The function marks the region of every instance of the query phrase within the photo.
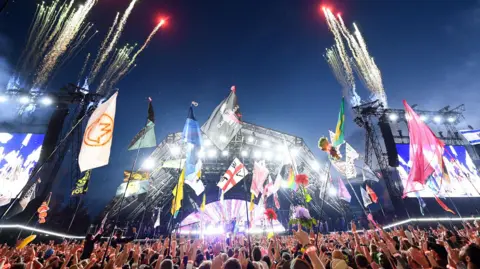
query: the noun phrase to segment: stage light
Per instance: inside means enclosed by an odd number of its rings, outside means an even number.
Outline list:
[[[254,141],[254,137],[253,136],[249,136],[247,140],[249,143],[253,143]]]
[[[217,153],[218,152],[214,149],[210,149],[208,152],[208,157],[212,158],[216,157]]]
[[[281,154],[276,154],[275,159],[277,161],[283,161],[284,160],[284,156]]]
[[[40,100],[41,104],[46,105],[44,106],[48,106],[52,104],[53,104],[53,100],[50,97],[46,96],[44,98],[43,96]]]
[[[270,160],[272,157],[273,156],[271,152],[267,151],[268,152],[265,152],[264,156],[266,160]]]
[[[154,159],[150,158],[148,158],[143,162],[142,167],[143,169],[150,170],[154,168],[155,164],[155,163]]]
[[[290,151],[290,153],[292,157],[296,157],[298,155],[299,151],[299,149],[297,148],[292,148]]]
[[[328,192],[330,196],[336,196],[337,195],[337,191],[334,187],[330,187],[332,188],[329,188]]]
[[[223,135],[222,134],[219,138],[221,142],[226,142],[227,141],[227,137]]]
[[[436,115],[433,119],[435,123],[440,123],[442,121],[442,117],[437,115],[437,117]]]
[[[266,140],[264,140],[263,142],[262,140],[262,145],[265,147],[269,147],[270,146],[270,142]]]
[[[421,114],[420,119],[425,122],[426,121],[428,120],[428,116],[424,115],[422,115]]]
[[[30,98],[27,96],[22,96],[17,100],[22,104],[26,104],[30,102]]]
[[[201,151],[198,151],[197,155],[200,159],[201,158],[205,157],[205,152],[203,150],[199,150]]]
[[[170,148],[170,153],[175,156],[180,154],[181,152],[181,148],[177,145],[172,145]]]
[[[389,119],[392,121],[396,121],[398,119],[398,115],[395,113],[390,113],[389,115]]]
[[[280,152],[285,152],[287,151],[287,147],[286,146],[282,144],[278,144],[276,147],[276,150]]]
[[[320,168],[320,164],[316,161],[315,160],[312,164],[312,167],[313,169],[318,171]]]
[[[222,156],[228,156],[229,154],[230,153],[226,150],[225,150],[223,151],[222,152]]]
[[[3,103],[8,101],[8,98],[6,96],[2,95],[0,95],[0,103]]]
[[[212,145],[212,142],[209,140],[205,140],[204,142],[204,146],[208,147]]]
[[[242,150],[241,152],[241,156],[243,157],[247,157],[248,156],[248,152],[246,150]]]
[[[450,123],[452,123],[456,121],[456,118],[454,117],[448,117],[447,121]]]
[[[254,158],[261,158],[262,155],[260,151],[255,151],[254,154]]]

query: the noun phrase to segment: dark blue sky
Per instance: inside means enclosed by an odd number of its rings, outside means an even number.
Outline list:
[[[158,142],[167,134],[181,130],[191,101],[196,100],[200,105],[196,110],[198,120],[203,123],[214,108],[227,94],[231,85],[235,84],[244,120],[303,137],[315,153],[322,156],[316,148],[317,139],[335,126],[341,95],[340,86],[335,80],[322,56],[325,49],[333,44],[333,38],[319,9],[322,1],[304,0],[276,0],[266,1],[246,0],[216,1],[180,0],[142,0],[137,5],[129,19],[120,43],[143,42],[153,28],[159,15],[169,15],[168,27],[160,31],[148,48],[138,59],[136,68],[120,83],[111,162],[109,166],[94,171],[88,199],[90,204],[101,207],[115,194],[115,188],[122,182],[123,169],[129,169],[135,153],[126,151],[126,146],[142,126],[146,115],[146,98],[151,96],[154,101]],[[479,125],[474,104],[480,100],[478,73],[480,60],[478,44],[480,33],[480,3],[475,1],[340,1],[327,4],[340,11],[347,25],[356,22],[366,39],[369,49],[381,71],[390,107],[400,107],[402,99],[419,104],[419,108],[435,110],[449,104],[453,106],[463,103],[467,104],[467,115],[471,125]],[[29,24],[34,12],[34,1],[17,1],[9,6],[8,13],[0,15],[0,57],[4,57],[13,67],[24,45]],[[60,72],[52,86],[53,88],[74,81],[88,52],[95,52],[117,11],[124,12],[129,0],[99,0],[89,19],[101,32],[83,52]],[[347,133],[352,134],[357,129],[349,118],[346,125]],[[0,59],[0,70],[8,67]],[[364,145],[360,140],[354,140],[353,145]],[[366,98],[368,93],[361,91],[361,97]]]

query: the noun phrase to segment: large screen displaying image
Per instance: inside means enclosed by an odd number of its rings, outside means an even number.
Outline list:
[[[435,180],[430,179],[423,190],[418,193],[422,197],[433,197],[436,193],[438,196],[459,197],[470,197],[474,196],[478,197],[479,195],[475,189],[480,190],[480,176],[469,154],[463,146],[445,146],[444,156],[443,158],[448,174],[447,180],[443,180],[438,178]],[[411,165],[409,157],[409,144],[396,144],[400,164],[398,168],[399,175],[402,181],[403,187],[406,186],[408,175]],[[416,193],[409,193],[408,197],[416,197]]]
[[[40,156],[40,153],[44,138],[44,134],[10,133],[0,133],[0,206],[7,204],[20,192],[27,182],[33,169],[35,166]]]

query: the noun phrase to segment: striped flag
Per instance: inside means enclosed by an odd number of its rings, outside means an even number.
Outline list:
[[[336,139],[332,141],[333,146],[336,147],[344,143],[344,125],[345,121],[344,108],[344,98],[342,97],[341,105],[339,114],[338,121],[336,126],[334,139]]]
[[[471,145],[475,145],[480,144],[480,129],[476,129],[478,130],[461,130],[460,132]]]

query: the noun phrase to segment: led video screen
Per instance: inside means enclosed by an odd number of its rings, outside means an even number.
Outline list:
[[[480,190],[480,178],[479,173],[465,147],[461,146],[450,146],[446,145],[443,158],[446,170],[447,170],[449,176],[443,179],[438,178],[434,179],[429,179],[424,189],[418,192],[421,197],[434,197],[435,193],[437,196],[454,197],[478,197],[479,195],[476,190]],[[402,182],[403,187],[405,188],[407,181],[409,172],[411,165],[409,151],[410,144],[396,144],[400,164],[397,169]],[[416,197],[416,193],[409,193],[408,197]]]
[[[37,163],[39,158],[44,138],[44,134],[10,133],[0,133],[0,206],[7,204],[20,192],[27,182],[33,169]]]

